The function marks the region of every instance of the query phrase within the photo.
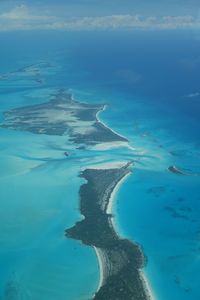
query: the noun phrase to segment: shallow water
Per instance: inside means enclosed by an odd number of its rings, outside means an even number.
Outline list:
[[[199,74],[199,68],[188,71],[182,59],[192,60],[198,51],[199,43],[190,33],[162,36],[155,33],[147,35],[115,33],[105,35],[88,33],[83,35],[59,34],[37,34],[27,43],[26,33],[16,37],[1,35],[4,46],[1,51],[2,61],[2,72],[8,72],[24,66],[36,63],[44,59],[52,64],[51,69],[41,71],[43,83],[39,85],[30,75],[0,82],[0,112],[17,107],[48,101],[55,89],[63,87],[71,89],[77,100],[95,103],[108,103],[107,110],[99,116],[110,127],[128,138],[133,149],[122,148],[103,151],[79,151],[64,137],[37,135],[31,133],[0,129],[1,144],[0,175],[1,212],[0,219],[1,232],[0,237],[0,260],[2,267],[0,273],[0,294],[2,299],[27,299],[40,300],[63,299],[78,300],[91,298],[98,285],[99,275],[97,259],[93,250],[76,241],[64,239],[64,230],[80,220],[78,190],[83,181],[77,176],[81,170],[91,165],[105,162],[134,160],[133,173],[120,189],[115,203],[116,225],[121,234],[141,244],[148,261],[145,271],[156,296],[161,300],[176,299],[198,300],[200,296],[198,286],[200,254],[199,250],[200,176],[182,176],[171,173],[167,170],[169,166],[174,165],[193,174],[200,172],[199,157],[199,99],[192,99],[185,97],[190,93],[197,91],[199,87],[196,78]],[[12,42],[17,38],[21,41],[17,45],[17,51],[12,50]],[[171,53],[166,53],[164,44],[173,45]],[[63,156],[65,151],[71,152],[69,157]]]

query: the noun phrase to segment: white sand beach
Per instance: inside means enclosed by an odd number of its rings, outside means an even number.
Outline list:
[[[144,287],[149,298],[149,300],[155,300],[157,299],[154,293],[154,292],[151,287],[148,280],[147,279],[145,274],[141,269],[140,272],[140,277],[143,282]]]
[[[90,167],[89,165],[89,169],[103,170],[108,169],[115,169],[120,168],[126,165],[127,163],[127,161],[117,161],[113,162],[106,163],[92,164]]]
[[[93,247],[96,253],[97,259],[98,257],[99,271],[99,282],[98,287],[96,292],[98,292],[102,286],[103,284],[103,266],[101,257],[97,247],[93,246],[95,247]]]
[[[131,172],[125,176],[120,180],[115,188],[112,193],[110,198],[109,203],[107,207],[107,214],[112,214],[113,212],[113,206],[114,202],[116,199],[117,194],[120,188],[127,179],[132,173]],[[156,298],[152,289],[146,277],[144,272],[141,269],[140,273],[141,279],[143,282],[144,287],[148,298],[150,299],[148,300],[156,300]],[[111,219],[113,226],[114,227],[115,227],[114,223],[114,219],[113,218]],[[103,276],[103,274],[100,275]]]
[[[131,174],[131,172],[129,173],[122,178],[118,183],[114,189],[109,200],[109,201],[106,212],[108,213],[106,214],[112,214],[113,212],[113,206],[115,199],[116,201],[116,196],[120,188],[127,179]]]

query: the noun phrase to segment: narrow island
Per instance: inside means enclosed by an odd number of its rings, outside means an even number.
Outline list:
[[[191,170],[183,170],[175,166],[171,166],[168,168],[168,172],[169,171],[173,173],[178,175],[191,176],[200,176],[200,173],[196,172],[192,172]]]
[[[168,169],[169,171],[175,174],[180,175],[186,175],[183,171],[179,169],[175,166],[170,166]]]
[[[100,286],[93,298],[95,300],[149,300],[150,298],[145,282],[141,274],[141,270],[144,266],[146,260],[140,247],[136,244],[126,239],[120,238],[114,228],[112,221],[112,215],[107,210],[112,193],[121,180],[131,172],[130,168],[131,162],[118,168],[106,169],[87,169],[79,175],[88,181],[80,187],[80,209],[81,213],[84,217],[84,219],[76,223],[75,226],[65,231],[67,237],[82,241],[86,245],[94,247],[98,256],[101,274],[101,279]]]

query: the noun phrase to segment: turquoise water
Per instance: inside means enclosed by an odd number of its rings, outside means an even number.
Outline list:
[[[193,33],[175,33],[162,36],[158,33],[119,33],[56,34],[32,33],[31,38],[27,34],[1,35],[2,72],[7,72],[45,60],[51,64],[51,69],[41,69],[42,84],[38,84],[31,75],[12,77],[6,81],[0,81],[0,112],[13,108],[47,101],[57,88],[69,88],[77,100],[93,103],[108,103],[107,110],[101,114],[101,119],[110,127],[128,138],[132,149],[121,148],[104,151],[76,151],[75,146],[68,141],[66,137],[55,137],[0,129],[0,148],[1,152],[0,165],[1,230],[0,239],[0,261],[2,267],[0,273],[0,299],[10,299],[6,292],[6,286],[13,285],[14,299],[50,300],[55,299],[83,300],[91,298],[98,285],[99,275],[97,259],[93,250],[75,241],[64,238],[64,230],[80,220],[78,190],[83,181],[77,176],[81,170],[93,164],[122,160],[134,160],[133,173],[120,189],[114,207],[116,225],[121,234],[141,244],[148,259],[145,272],[157,298],[162,299],[198,300],[200,296],[198,286],[200,255],[199,233],[200,229],[199,217],[200,213],[200,176],[180,176],[168,172],[168,167],[174,165],[191,173],[200,173],[199,156],[200,151],[199,136],[200,129],[199,120],[200,104],[198,96],[194,99],[186,96],[199,91],[199,64],[192,64],[198,54],[200,43]],[[63,155],[64,151],[71,152],[68,158]],[[17,38],[18,44],[12,49]]]
[[[0,224],[1,228],[0,243],[1,270],[0,275],[0,291],[2,299],[56,299],[82,299],[86,299],[93,294],[97,287],[99,278],[97,260],[93,250],[73,240],[65,239],[64,230],[80,220],[78,192],[82,181],[78,176],[81,169],[79,161],[75,158],[71,161],[65,159],[62,148],[67,151],[66,138],[34,135],[27,133],[1,129],[1,174],[0,178],[1,194],[1,203]],[[25,104],[21,93],[10,96],[6,94],[6,100],[14,98],[14,106],[20,106]],[[2,106],[2,111],[10,108],[12,104]],[[11,284],[13,289],[8,289]]]

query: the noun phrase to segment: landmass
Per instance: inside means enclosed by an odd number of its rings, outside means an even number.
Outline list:
[[[51,97],[50,101],[36,105],[32,105],[14,109],[4,112],[4,117],[5,121],[0,127],[24,131],[28,131],[35,134],[58,135],[60,136],[65,135],[69,137],[69,140],[77,144],[84,145],[95,145],[103,143],[114,143],[116,142],[127,143],[128,140],[116,133],[106,126],[98,119],[97,114],[103,110],[104,110],[105,105],[81,103],[73,99],[72,95],[65,90],[61,89]]]
[[[106,169],[87,169],[79,175],[88,181],[80,187],[80,209],[81,213],[84,217],[84,219],[76,223],[74,227],[66,230],[66,236],[78,240],[87,245],[94,247],[98,255],[101,268],[101,281],[99,289],[93,298],[95,300],[149,300],[150,298],[144,281],[141,275],[141,270],[144,266],[146,260],[140,247],[136,244],[126,239],[120,238],[113,227],[112,218],[112,214],[108,213],[107,210],[112,193],[121,180],[131,172],[129,167],[131,162],[118,168]]]

